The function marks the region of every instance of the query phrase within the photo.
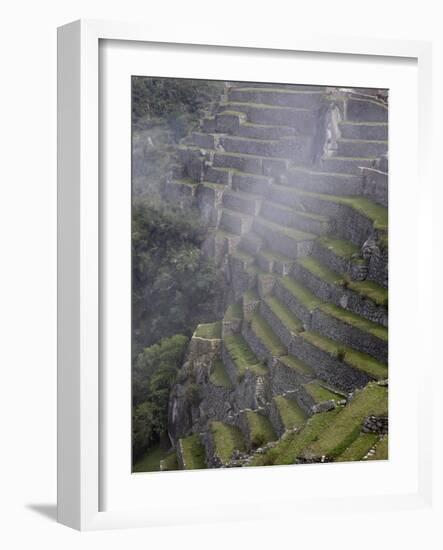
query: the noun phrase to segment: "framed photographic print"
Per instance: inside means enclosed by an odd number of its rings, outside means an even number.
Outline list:
[[[83,21],[59,28],[59,521],[80,529],[255,519],[326,507],[371,509],[428,506],[431,484],[427,471],[430,437],[423,419],[431,413],[421,391],[431,372],[422,359],[420,377],[415,371],[426,329],[419,321],[422,312],[423,266],[431,251],[416,244],[428,225],[426,211],[417,207],[431,192],[426,160],[429,129],[430,50],[427,43],[299,36],[265,40],[218,39],[190,44],[185,35],[163,36],[137,25]]]

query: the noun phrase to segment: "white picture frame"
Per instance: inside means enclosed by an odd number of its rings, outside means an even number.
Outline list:
[[[266,491],[247,508],[240,504],[227,513],[222,505],[183,508],[167,514],[164,508],[123,506],[102,510],[100,490],[103,446],[101,440],[102,415],[100,382],[102,371],[100,348],[100,267],[101,263],[100,224],[101,200],[99,178],[100,139],[99,111],[100,40],[125,41],[129,43],[194,44],[209,54],[212,47],[229,48],[231,55],[247,48],[259,51],[327,53],[340,55],[389,57],[395,61],[411,57],[418,66],[418,138],[419,198],[421,207],[420,230],[424,236],[432,223],[425,208],[433,194],[430,174],[431,106],[431,45],[426,42],[318,36],[298,32],[297,36],[257,37],[226,36],[222,29],[218,35],[205,36],[204,30],[191,38],[183,31],[165,32],[161,27],[103,21],[78,21],[60,28],[58,35],[58,121],[58,218],[59,222],[58,259],[59,294],[58,317],[58,521],[81,530],[162,525],[238,519],[259,519],[273,507],[278,516],[284,515],[283,509],[275,508],[278,491],[267,505]],[[417,391],[419,423],[417,484],[414,489],[377,495],[350,494],[336,501],[319,496],[297,502],[282,493],[282,502],[308,510],[326,508],[332,504],[343,513],[357,507],[366,513],[375,507],[379,510],[430,508],[432,500],[431,435],[430,427],[431,403],[424,397],[422,385],[430,383],[432,358],[430,350]],[[208,485],[214,472],[185,472],[174,476],[188,476],[193,484]],[[268,482],[282,481],[281,469],[268,469]],[[432,261],[430,248],[422,247],[420,261]],[[424,307],[422,296],[417,296],[417,303]],[[425,274],[418,272],[418,283]]]

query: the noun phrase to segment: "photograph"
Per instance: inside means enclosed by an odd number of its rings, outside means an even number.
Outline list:
[[[132,211],[131,215],[132,327],[132,473],[388,460],[388,140],[389,90],[330,85],[204,80],[133,75],[131,79],[131,145]]]

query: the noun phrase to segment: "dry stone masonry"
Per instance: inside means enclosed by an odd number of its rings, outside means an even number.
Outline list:
[[[282,448],[300,433],[304,433],[304,447],[295,445],[289,463],[387,458],[388,298],[388,115],[386,91],[285,85],[230,84],[214,117],[202,120],[200,130],[187,137],[177,149],[177,163],[163,190],[166,200],[197,208],[210,230],[203,248],[206,255],[212,257],[224,275],[226,304],[224,318],[218,323],[198,327],[191,342],[186,359],[170,397],[169,432],[181,468],[245,466]]]

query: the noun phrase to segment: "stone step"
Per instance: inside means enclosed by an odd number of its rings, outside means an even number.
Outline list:
[[[335,459],[349,447],[357,438],[361,432],[361,428],[365,420],[369,416],[387,416],[388,412],[388,387],[372,383],[367,385],[364,389],[355,393],[351,401],[335,416],[318,437],[302,450],[298,458],[311,462],[330,461]]]
[[[374,157],[362,157],[358,158],[344,157],[335,156],[325,157],[320,162],[322,172],[333,173],[344,173],[353,174],[358,176],[361,175],[361,167],[371,167],[375,165],[377,159]]]
[[[274,394],[282,394],[299,389],[301,385],[310,381],[316,377],[311,367],[301,361],[292,355],[286,355],[275,358],[271,366],[272,390]]]
[[[332,229],[332,225],[330,221],[327,217],[300,211],[269,200],[264,200],[260,212],[261,216],[275,223],[318,235],[322,235],[327,233]]]
[[[230,258],[231,262],[237,262],[241,263],[242,269],[246,270],[257,262],[255,256],[243,250],[239,247],[234,251],[230,254]]]
[[[361,262],[365,262],[360,257],[360,248],[349,241],[334,238],[326,236],[322,236],[315,240],[312,252],[312,256],[330,269],[343,275],[351,277],[353,272],[352,265],[356,266]]]
[[[313,257],[306,257],[298,259],[294,266],[293,274],[297,281],[311,290],[320,299],[332,303],[369,320],[387,327],[388,290],[370,281],[349,281],[341,275],[331,270]]]
[[[289,348],[292,342],[298,333],[304,330],[302,322],[298,319],[286,305],[275,296],[268,296],[263,300],[261,301],[259,309],[260,314],[287,349]]]
[[[264,271],[268,273],[276,273],[282,276],[288,275],[290,272],[295,262],[295,260],[281,254],[274,252],[270,250],[263,249],[258,252],[256,258],[257,263],[260,268]]]
[[[246,426],[247,438],[250,449],[256,449],[272,441],[276,441],[278,437],[274,430],[269,418],[259,411],[248,410],[243,413]]]
[[[388,206],[388,173],[382,171],[377,169],[369,168],[364,168],[362,171],[364,194],[373,201],[386,207]]]
[[[244,103],[263,104],[277,106],[301,108],[314,109],[318,108],[323,95],[323,91],[305,91],[286,89],[279,89],[274,87],[262,88],[245,87],[243,88],[232,88],[229,92],[229,101]]]
[[[302,361],[311,366],[317,377],[324,382],[340,391],[347,392],[363,387],[371,380],[385,380],[388,376],[388,368],[386,364],[380,362],[373,357],[330,339],[314,331],[306,331],[301,333],[291,346],[290,353]]]
[[[191,137],[191,143],[197,147],[204,149],[208,149],[212,150],[216,149],[219,145],[220,135],[218,134],[213,134],[201,132],[192,132]]]
[[[253,216],[257,215],[259,213],[263,199],[261,196],[233,189],[231,190],[226,190],[223,196],[223,206],[229,209],[234,210]]]
[[[363,194],[363,183],[361,175],[357,175],[344,173],[343,174],[331,172],[332,173],[316,171],[293,167],[288,171],[288,182],[295,187],[308,191],[334,195],[349,195],[353,196]]]
[[[339,404],[344,402],[344,395],[331,390],[317,380],[314,380],[302,385],[296,393],[295,396],[301,408],[309,414],[313,414],[326,411],[334,408]]]
[[[236,134],[238,131],[241,124],[246,121],[247,117],[246,114],[240,111],[230,110],[227,109],[222,111],[215,116],[215,128],[217,132],[231,134]]]
[[[272,178],[267,176],[242,172],[235,172],[232,177],[232,189],[255,195],[261,195],[266,196],[266,194],[270,192],[270,188],[272,185]]]
[[[232,169],[228,168],[220,168],[212,166],[208,167],[204,176],[206,182],[215,183],[228,186],[231,185],[232,179]]]
[[[341,236],[359,246],[363,244],[367,238],[374,235],[374,230],[379,235],[386,234],[388,226],[388,212],[386,208],[365,197],[353,197],[329,195],[310,192],[291,187],[280,185],[275,185],[272,189],[272,197],[273,201],[292,207],[300,211],[305,211],[336,219],[336,233]]]
[[[260,236],[266,244],[266,248],[292,259],[298,258],[306,255],[310,253],[315,235],[280,225],[260,217],[255,217],[253,223],[253,231]]]
[[[267,362],[271,362],[274,357],[278,357],[283,355],[287,355],[287,350],[278,337],[274,332],[268,322],[257,312],[255,312],[252,317],[249,323],[243,323],[242,330],[242,334],[248,345],[255,355],[260,359]]]
[[[185,438],[179,439],[177,447],[177,456],[180,467],[186,470],[204,469],[207,467],[205,457],[205,449],[201,441],[199,434],[193,434]]]
[[[255,233],[251,231],[242,237],[240,244],[240,248],[253,255],[256,255],[263,247],[263,239]]]
[[[213,234],[205,243],[204,249],[207,254],[214,259],[216,265],[220,265],[223,259],[226,254],[232,254],[233,251],[236,250],[241,239],[241,236],[219,228]]]
[[[240,137],[236,135],[224,135],[219,137],[214,147],[220,147],[223,151],[240,154],[245,154],[267,158],[288,159],[298,162],[306,162],[310,155],[311,141],[300,137],[284,137],[280,139],[261,139],[245,137]]]
[[[223,208],[220,221],[220,228],[236,235],[241,236],[245,234],[251,229],[253,221],[253,217],[247,215],[240,212]]]
[[[227,464],[232,460],[234,452],[237,451],[244,452],[246,449],[246,445],[244,437],[241,430],[238,427],[218,421],[213,421],[210,425],[211,445],[207,451],[210,457],[209,461],[217,467],[223,466]]]
[[[388,123],[388,107],[381,103],[373,100],[360,98],[349,98],[346,102],[346,110],[345,119],[346,121],[365,122],[381,122]]]
[[[176,179],[164,182],[162,192],[165,200],[180,204],[183,206],[191,206],[193,202],[197,187],[197,182],[189,178],[185,178],[181,179]]]
[[[282,125],[293,127],[301,133],[302,131],[305,136],[314,135],[316,122],[316,112],[310,109],[285,107],[262,104],[258,104],[238,102],[230,102],[220,107],[221,112],[228,110],[246,114],[248,122],[259,124]]]
[[[387,363],[388,357],[388,330],[379,324],[371,322],[362,317],[333,304],[322,304],[314,310],[311,324],[312,330],[353,348],[358,351],[365,353],[372,356],[382,363]]]
[[[388,140],[388,124],[381,122],[366,123],[364,122],[341,122],[339,126],[342,138],[349,139],[381,140]]]
[[[231,382],[235,385],[245,377],[247,370],[258,376],[263,376],[267,375],[269,371],[264,364],[251,349],[245,339],[239,334],[224,337],[222,344],[222,360]]]
[[[277,279],[274,289],[274,294],[302,323],[305,330],[307,330],[311,327],[312,317],[312,312],[323,302],[313,292],[289,275],[288,277],[281,277]]]
[[[307,417],[305,411],[300,407],[295,399],[281,395],[277,395],[272,399],[269,417],[276,433],[281,437],[286,430],[292,430],[301,428],[305,422]]]
[[[248,138],[271,140],[277,140],[286,137],[291,137],[295,135],[294,128],[289,126],[280,126],[248,123],[244,122],[239,125],[238,129],[235,133],[236,136]]]
[[[365,156],[376,157],[386,155],[388,150],[388,142],[379,140],[368,140],[346,139],[342,138],[337,141],[338,147],[336,152],[338,157],[346,157],[357,158]]]
[[[243,172],[261,175],[263,174],[263,157],[258,156],[224,152],[218,151],[214,151],[213,156],[213,167],[218,168],[229,168]]]

